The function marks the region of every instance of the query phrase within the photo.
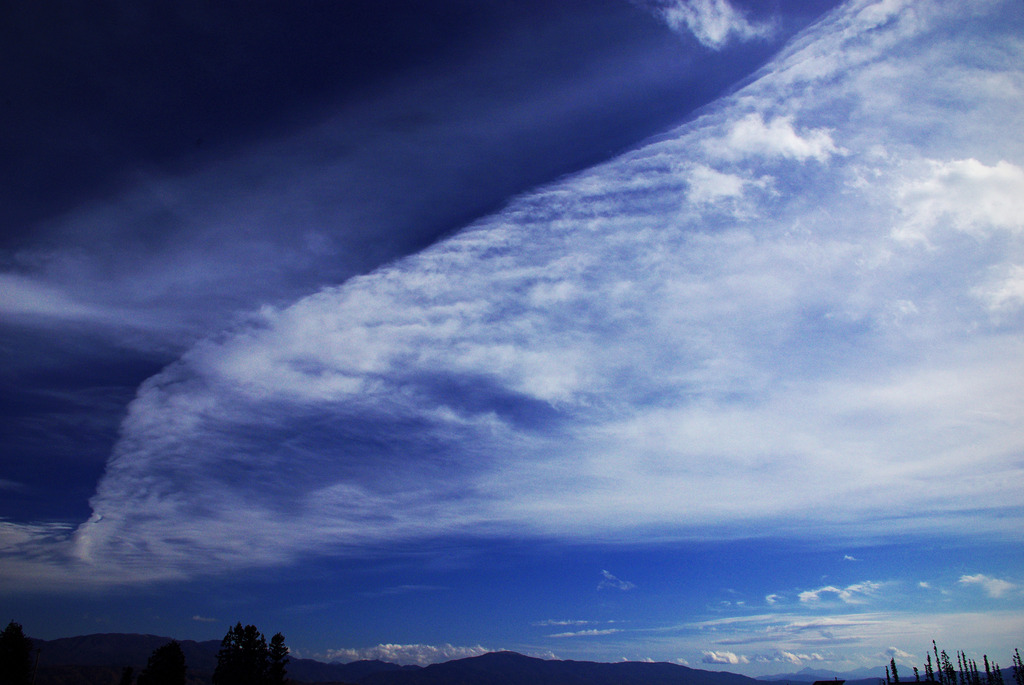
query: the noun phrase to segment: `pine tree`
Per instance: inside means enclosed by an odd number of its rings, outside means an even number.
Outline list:
[[[235,627],[231,627],[222,640],[220,648],[217,654],[217,664],[212,679],[213,685],[235,685],[239,680],[238,676],[240,657],[240,636],[242,629],[240,621]]]
[[[930,682],[935,681],[935,676],[933,666],[931,660],[931,654],[927,654],[925,666],[926,680]]]
[[[156,649],[149,658],[147,665],[138,678],[137,685],[186,685],[186,668],[185,657],[180,645],[177,641],[172,641]]]
[[[213,685],[261,685],[266,675],[267,665],[267,645],[264,637],[253,624],[243,627],[240,622],[229,630],[222,641],[217,657],[218,663],[213,676]]]
[[[222,641],[217,657],[217,665],[213,675],[213,685],[283,685],[285,680],[288,650],[283,635],[279,633],[273,636],[269,648],[263,634],[253,625],[242,626],[240,622],[235,627],[230,628]]]
[[[1012,658],[1013,674],[1016,685],[1024,685],[1024,663],[1022,663],[1021,657],[1018,649],[1015,648]]]
[[[893,683],[898,685],[900,681],[899,678],[896,665],[894,658],[891,658],[890,662],[892,673]]]
[[[272,638],[270,643],[268,657],[269,657],[268,680],[269,685],[285,685],[286,667],[289,661],[288,655],[289,650],[284,641],[284,637],[281,633],[277,633]]]
[[[33,643],[24,633],[21,625],[12,620],[0,634],[0,682],[12,685],[27,685],[31,682],[32,674],[32,657]]]
[[[947,685],[955,685],[957,680],[956,672],[946,651],[942,649],[941,654],[941,671],[944,676],[943,682]]]

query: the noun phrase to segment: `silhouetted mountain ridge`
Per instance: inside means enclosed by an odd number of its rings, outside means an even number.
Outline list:
[[[415,671],[376,673],[360,680],[360,685],[750,685],[757,682],[748,677],[730,673],[704,671],[668,663],[628,662],[607,663],[595,662],[548,660],[525,656],[514,652],[494,652],[483,655],[431,665]]]
[[[123,668],[129,665],[138,673],[144,668],[152,651],[174,639],[164,636],[129,634],[92,634],[52,640],[33,640],[39,652],[39,675],[36,685],[61,685],[77,683],[103,684],[113,678],[114,685],[118,682]],[[409,668],[380,661],[359,661],[348,664],[329,663],[292,657],[287,669],[289,678],[302,682],[339,682],[354,683],[371,673]],[[220,646],[220,640],[201,641],[177,640],[182,647],[191,681],[199,683],[209,683],[216,665],[216,656]]]
[[[706,671],[669,663],[631,662],[604,663],[598,662],[547,660],[505,651],[425,666],[403,666],[381,661],[359,661],[343,664],[295,658],[288,665],[288,678],[301,683],[346,683],[352,685],[759,685],[754,679],[732,673]],[[77,683],[92,685],[117,685],[123,668],[130,665],[138,674],[156,648],[168,642],[173,638],[150,635],[124,634],[95,634],[47,641],[33,640],[40,650],[39,669],[36,685],[70,685]],[[186,657],[190,685],[210,683],[221,641],[178,640]]]

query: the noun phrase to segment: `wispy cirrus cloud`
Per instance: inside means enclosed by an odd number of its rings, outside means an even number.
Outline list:
[[[634,583],[620,579],[606,570],[602,570],[602,579],[598,585],[598,589],[604,589],[608,588],[617,589],[625,591],[631,590],[637,588]]]
[[[796,666],[801,666],[811,662],[816,662],[825,661],[825,657],[818,653],[804,654],[796,653],[783,650],[779,650],[765,654],[758,654],[753,657],[754,661],[760,663],[781,663],[790,664]]]
[[[595,621],[585,620],[575,620],[555,619],[546,620],[532,623],[531,625],[540,627],[563,626],[579,626],[592,624]]]
[[[827,615],[812,615],[789,612],[731,617],[683,625],[679,641],[705,649],[743,653],[765,662],[797,663],[785,655],[791,655],[802,662],[823,661],[849,668],[864,665],[876,666],[891,656],[901,659],[911,658],[901,655],[925,648],[935,639],[941,644],[955,641],[964,634],[971,634],[975,642],[968,649],[984,649],[986,645],[999,643],[1006,631],[1019,630],[1024,624],[1020,613],[1012,609],[996,612],[949,611],[945,613],[919,612],[901,608],[890,611],[846,612]],[[851,654],[867,645],[880,645],[864,661],[850,661]],[[751,651],[766,643],[774,647],[774,651],[759,653]],[[889,645],[890,652],[883,645]]]
[[[443,586],[405,584],[407,585],[401,585],[385,587],[379,590],[367,591],[360,593],[362,596],[371,597],[383,597],[408,594],[412,593],[433,592],[449,589]]]
[[[622,629],[610,628],[603,629],[587,629],[583,630],[562,632],[548,635],[547,637],[552,638],[589,637],[597,637],[610,635],[622,632]]]
[[[74,529],[73,525],[61,522],[48,522],[18,523],[0,519],[0,550],[9,553],[13,552],[34,553],[30,550],[42,551],[50,548],[53,544],[65,542]]]
[[[866,602],[870,598],[875,596],[882,587],[881,583],[869,581],[852,584],[842,588],[829,585],[813,590],[804,591],[799,594],[799,600],[803,603],[812,604],[829,601],[837,601],[847,604],[857,604]]]
[[[994,198],[1014,189],[1024,150],[1004,135],[1021,118],[1019,104],[984,84],[985,65],[964,63],[947,27],[974,28],[937,4],[923,3],[913,22],[858,1],[808,32],[753,82],[696,120],[606,164],[518,198],[502,211],[409,258],[279,307],[268,306],[223,335],[202,341],[140,388],[92,505],[95,514],[74,535],[74,551],[84,573],[118,581],[191,576],[244,566],[288,564],[309,555],[360,555],[395,543],[424,544],[441,536],[553,537],[566,540],[729,539],[765,533],[842,541],[891,535],[894,519],[905,536],[970,528],[1002,539],[1020,530],[1018,481],[1024,362],[1016,317],[996,321],[974,289],[1024,255],[1021,231],[1006,229],[1003,210],[926,210],[933,184],[998,176]],[[911,217],[951,218],[1000,241],[921,244],[898,236]],[[808,589],[802,601],[848,603],[869,596],[869,584]],[[956,80],[970,95],[945,108],[946,85],[930,77],[936,62],[976,75]],[[893,83],[885,65],[895,55],[914,77]],[[1001,67],[1021,81],[1020,64]]]

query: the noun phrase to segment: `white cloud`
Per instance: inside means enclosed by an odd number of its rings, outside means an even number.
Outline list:
[[[734,198],[742,196],[744,187],[749,182],[736,175],[722,173],[704,165],[696,165],[689,175],[689,190],[687,198],[690,202],[699,203],[715,202],[723,198]]]
[[[859,583],[852,584],[844,588],[839,588],[831,585],[812,590],[804,591],[799,594],[799,600],[803,603],[814,604],[829,601],[837,601],[847,604],[857,604],[864,603],[867,599],[876,595],[883,585],[876,582],[867,581]]]
[[[1005,644],[1005,635],[1019,635],[1024,626],[1024,615],[1013,609],[991,612],[943,612],[930,609],[920,612],[902,607],[891,611],[871,612],[832,613],[826,616],[814,614],[768,614],[730,617],[692,623],[681,627],[682,644],[697,650],[706,648],[710,636],[714,641],[713,649],[737,650],[742,645],[764,645],[767,639],[780,652],[788,652],[798,657],[807,656],[816,661],[815,655],[832,662],[845,660],[853,651],[859,651],[864,659],[861,664],[879,668],[887,647],[895,644],[918,645],[923,649],[930,646],[933,638],[941,645],[963,641],[965,635],[971,635],[975,645],[967,648],[973,650],[991,649],[990,645]],[[782,658],[781,654],[769,653],[761,656],[767,659]],[[844,668],[856,667],[848,662]]]
[[[772,605],[777,604],[780,600],[784,599],[781,595],[775,594],[770,594],[765,596],[765,600],[767,604]]]
[[[193,621],[207,623],[211,623],[218,622],[218,619],[209,617],[205,617],[200,615],[194,615],[192,618]]]
[[[0,519],[0,556],[3,560],[2,575],[9,587],[23,587],[32,589],[49,588],[70,589],[67,585],[67,569],[73,562],[72,536],[75,530],[72,524],[60,522],[16,522]]]
[[[1011,591],[1017,589],[1017,585],[1008,581],[996,578],[981,573],[972,575],[962,575],[958,582],[964,585],[975,585],[981,587],[989,597],[996,598],[1001,598]]]
[[[890,646],[883,652],[884,656],[892,659],[909,660],[915,659],[914,655],[909,653],[894,646]]]
[[[848,5],[800,39],[760,77],[692,122],[647,146],[513,202],[501,212],[412,257],[284,306],[270,308],[192,350],[140,388],[92,504],[96,515],[75,533],[74,545],[84,573],[115,581],[182,577],[256,564],[284,564],[307,554],[358,555],[396,541],[412,544],[441,535],[531,535],[573,540],[728,539],[772,532],[846,543],[891,538],[895,519],[902,535],[970,530],[1005,537],[1019,531],[1024,376],[1020,321],[993,322],[976,289],[1024,251],[1023,234],[995,200],[983,209],[958,206],[939,198],[946,185],[965,203],[982,178],[1014,184],[1024,150],[1006,137],[1020,103],[971,84],[1004,38],[987,36],[992,50],[972,57],[966,109],[922,109],[946,91],[933,75],[941,65],[961,65],[962,50],[939,34],[919,33],[897,11],[871,21],[859,14],[868,4]],[[892,238],[916,215],[970,227],[971,242],[927,250]],[[803,60],[832,55],[837,45],[855,44],[862,55],[816,82],[812,99],[786,70]],[[870,585],[809,589],[802,602],[861,602],[870,595]],[[771,193],[750,192],[772,159],[829,161],[829,164],[772,167]],[[908,69],[911,83],[878,88],[887,66]],[[705,203],[750,202],[749,212],[708,212]],[[935,19],[936,26],[971,31],[963,18]],[[1023,71],[1019,61],[997,65],[1014,79]],[[996,235],[998,250],[973,236]],[[963,161],[1002,158],[1004,166]]]
[[[687,186],[686,201],[695,208],[716,210],[733,216],[738,219],[748,218],[756,214],[757,209],[754,203],[746,199],[747,190],[756,190],[769,193],[774,179],[767,175],[754,179],[735,174],[721,172],[707,165],[698,163],[689,165],[685,172]]]
[[[727,664],[732,665],[745,664],[749,663],[748,657],[734,653],[730,651],[717,651],[705,650],[703,653],[702,662],[709,664]]]
[[[703,144],[708,153],[718,159],[735,160],[751,157],[793,159],[801,162],[810,159],[823,163],[836,154],[844,154],[848,151],[836,146],[828,129],[822,128],[795,130],[792,116],[778,116],[766,123],[760,112],[753,112],[734,122],[723,137],[706,140]]]
[[[927,170],[919,177],[906,181],[899,190],[899,202],[905,218],[893,233],[899,240],[927,240],[944,227],[964,232],[981,239],[991,236],[994,231],[1006,231],[1019,234],[1024,228],[1024,168],[1003,159],[991,166],[972,158],[943,162],[928,160]]]
[[[543,621],[535,622],[530,625],[542,627],[559,626],[579,626],[591,624],[593,621],[583,620],[545,620]]]
[[[1007,313],[1020,308],[1024,303],[1024,265],[1010,263],[990,269],[990,276],[981,284],[972,289],[972,293],[987,304],[990,310],[996,314]]]
[[[73,525],[61,522],[35,522],[21,523],[0,519],[0,551],[8,552],[31,549],[46,549],[51,543],[65,541],[74,529]]]
[[[361,660],[378,660],[401,665],[417,665],[424,666],[435,663],[477,656],[494,651],[480,646],[456,646],[449,644],[434,645],[414,644],[380,644],[374,647],[362,648],[342,648],[328,651],[326,657],[327,661],[332,661],[348,663]]]
[[[851,555],[848,554],[843,557],[845,561],[858,561],[860,560]]]
[[[784,650],[778,650],[768,654],[756,655],[752,660],[758,663],[784,663],[796,666],[801,666],[809,662],[825,661],[824,657],[817,653],[806,654],[796,653]]]
[[[641,4],[648,7],[665,21],[673,30],[690,32],[703,45],[716,50],[720,50],[733,40],[746,41],[767,38],[773,35],[775,29],[772,23],[752,21],[730,4],[729,0],[640,0]]]
[[[37,278],[8,273],[0,273],[0,311],[7,316],[29,316],[50,318],[62,321],[70,321],[111,318],[110,314],[94,306],[78,302],[72,295],[59,286],[49,284]]]
[[[622,580],[613,575],[606,570],[602,570],[602,576],[603,578],[598,585],[598,589],[612,588],[626,591],[636,588],[635,584],[631,582]]]
[[[554,638],[583,637],[604,636],[621,632],[621,629],[588,629],[586,630],[565,632],[547,635],[547,637]]]

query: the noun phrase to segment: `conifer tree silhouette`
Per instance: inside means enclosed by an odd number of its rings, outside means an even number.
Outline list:
[[[180,645],[177,641],[172,641],[156,649],[149,658],[147,665],[138,678],[137,685],[186,685],[186,668],[185,657]]]
[[[0,634],[0,681],[6,685],[30,685],[32,673],[32,657],[33,643],[24,633],[21,625],[12,620]]]

